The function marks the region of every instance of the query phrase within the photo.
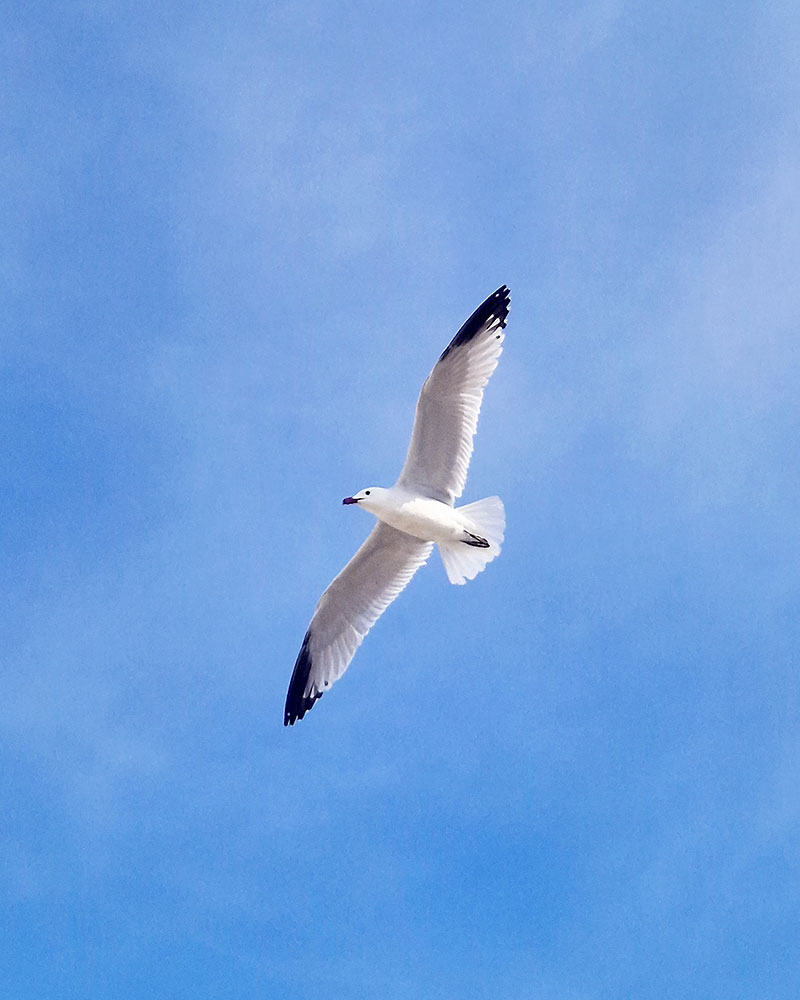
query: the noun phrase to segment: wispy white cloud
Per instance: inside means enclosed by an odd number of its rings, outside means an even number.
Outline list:
[[[763,181],[753,183],[749,202],[732,206],[711,235],[685,255],[685,266],[674,278],[674,299],[668,315],[656,316],[633,353],[621,361],[618,388],[633,387],[627,398],[630,405],[630,440],[641,463],[661,468],[668,457],[673,476],[695,493],[683,500],[700,508],[758,498],[788,486],[785,430],[797,408],[792,389],[800,363],[794,333],[800,302],[792,277],[800,263],[800,240],[791,220],[798,214],[798,163],[779,162]]]

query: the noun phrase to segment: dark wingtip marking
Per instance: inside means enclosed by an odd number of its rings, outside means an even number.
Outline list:
[[[509,310],[510,298],[510,291],[507,286],[502,285],[481,304],[466,321],[449,344],[442,353],[439,360],[443,360],[451,350],[469,342],[493,319],[499,320],[501,327],[505,327]]]
[[[488,540],[476,534],[470,532],[466,532],[469,537],[461,540],[465,544],[476,547],[487,548],[491,546]]]
[[[312,665],[312,659],[309,646],[310,642],[310,629],[306,633],[295,664],[287,693],[284,715],[284,726],[291,726],[298,720],[302,719],[306,713],[322,695],[321,692],[308,697],[304,696]]]

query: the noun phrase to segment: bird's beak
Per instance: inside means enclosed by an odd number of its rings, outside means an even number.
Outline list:
[[[354,504],[358,504],[358,499],[351,497],[345,497],[342,502],[345,505]]]

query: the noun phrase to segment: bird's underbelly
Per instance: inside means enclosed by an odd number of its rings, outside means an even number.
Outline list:
[[[377,515],[384,522],[420,540],[446,543],[461,540],[464,532],[464,523],[455,509],[440,501],[427,498],[414,498],[404,502],[396,509],[380,511]]]

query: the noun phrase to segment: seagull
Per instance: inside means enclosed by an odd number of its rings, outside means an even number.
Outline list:
[[[505,531],[505,512],[501,498],[494,496],[459,507],[454,506],[464,489],[485,386],[496,367],[501,353],[511,293],[504,284],[477,308],[446,347],[422,387],[417,405],[412,435],[406,459],[396,483],[388,488],[372,486],[342,500],[342,504],[359,506],[377,517],[377,523],[356,554],[325,590],[316,607],[296,661],[286,697],[283,725],[288,726],[301,719],[330,686],[344,674],[361,642],[382,613],[403,590],[437,543],[449,582],[460,585],[473,578],[500,553]]]

